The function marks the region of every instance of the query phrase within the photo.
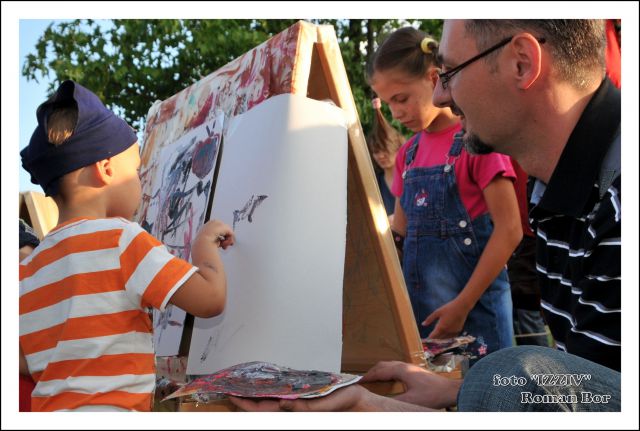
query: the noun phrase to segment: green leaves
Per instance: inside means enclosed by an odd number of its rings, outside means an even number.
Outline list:
[[[95,92],[108,107],[124,112],[127,119],[135,128],[142,129],[147,112],[154,101],[166,99],[294,24],[298,19],[279,20],[255,19],[221,20],[150,20],[129,19],[125,20],[78,20],[51,24],[37,42],[34,51],[25,57],[21,73],[28,79],[37,81],[44,76],[54,79],[48,90],[53,91],[64,79],[73,79]],[[409,21],[405,20],[366,20],[309,20],[317,24],[331,24],[335,28],[357,108],[365,133],[370,129],[373,117],[370,101],[373,94],[366,81],[365,70],[366,62],[377,45],[388,32],[403,25],[418,23],[422,29],[439,39],[442,26],[442,20]]]

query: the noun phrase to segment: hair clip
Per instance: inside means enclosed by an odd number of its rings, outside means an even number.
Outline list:
[[[432,47],[429,46],[430,43],[432,43],[436,46],[437,46],[437,42],[433,39],[429,37],[424,37],[426,38],[423,38],[420,44],[420,47],[422,51],[426,54],[432,54]]]
[[[372,105],[374,109],[381,109],[381,99],[377,97],[372,99]]]

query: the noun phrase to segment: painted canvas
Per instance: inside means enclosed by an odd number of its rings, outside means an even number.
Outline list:
[[[178,256],[188,259],[190,240],[203,223],[200,210],[211,192],[212,169],[220,140],[228,125],[224,120],[244,112],[274,95],[297,91],[296,76],[309,64],[298,64],[294,54],[302,42],[309,46],[316,33],[315,26],[302,22],[296,24],[164,101],[158,101],[151,107],[147,116],[141,155],[141,177],[143,189],[142,203],[134,219],[163,241],[168,240],[168,248]],[[170,306],[164,313],[154,312],[156,355],[169,356],[178,353],[185,315],[184,311]],[[307,92],[305,86],[300,91]]]
[[[214,110],[222,111],[227,119],[245,112],[272,96],[287,93],[297,93],[306,94],[306,83],[296,81],[296,77],[310,66],[296,59],[296,53],[300,46],[311,46],[316,37],[316,26],[301,21],[280,33],[176,94],[165,100],[156,102],[149,110],[144,136],[144,145],[142,155],[142,166],[150,165],[165,146],[180,139],[186,133],[204,123]]]
[[[303,398],[315,398],[327,395],[338,389],[358,382],[362,376],[347,374],[342,374],[313,370],[298,370],[269,363],[255,361],[236,365],[211,374],[196,378],[164,398],[163,401],[174,398],[189,396],[196,401],[205,402],[218,398],[218,395],[229,395],[241,397],[294,399]]]
[[[199,228],[203,225],[212,189],[213,174],[222,137],[224,115],[219,112],[172,143],[166,145],[152,165],[140,173],[143,180],[143,197],[138,220],[141,226],[161,241],[171,253],[186,260],[190,260],[191,244]],[[163,312],[154,310],[154,343],[157,356],[177,356],[186,315],[185,311],[169,304]],[[158,172],[154,178],[148,175],[151,169]]]
[[[195,319],[187,368],[188,374],[208,374],[236,364],[254,361],[270,362],[297,369],[316,369],[339,373],[341,364],[342,336],[342,291],[346,237],[347,149],[346,121],[342,110],[330,104],[295,95],[286,94],[273,97],[229,121],[211,215],[234,227],[236,241],[234,246],[221,252],[227,278],[227,304],[222,315],[209,319]]]

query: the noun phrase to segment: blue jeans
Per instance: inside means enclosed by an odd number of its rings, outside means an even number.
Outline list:
[[[458,411],[527,412],[550,412],[571,411],[594,412],[619,412],[621,408],[621,398],[620,391],[621,373],[580,357],[551,348],[538,346],[518,346],[497,351],[488,355],[476,363],[468,372],[458,395]]]
[[[493,224],[488,213],[478,216],[472,220],[459,193],[455,164],[463,149],[462,134],[457,134],[451,145],[445,164],[427,167],[413,167],[413,160],[417,151],[421,133],[418,133],[407,151],[403,176],[403,192],[400,199],[407,221],[407,231],[403,251],[403,273],[421,338],[427,337],[435,327],[435,322],[425,328],[420,323],[437,309],[455,299],[465,287],[478,263],[493,231]],[[513,345],[512,301],[506,270],[502,270],[487,288],[466,318],[463,330],[486,343],[486,351],[490,352]]]

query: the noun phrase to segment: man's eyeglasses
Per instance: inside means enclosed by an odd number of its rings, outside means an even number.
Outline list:
[[[457,66],[445,72],[438,74],[443,89],[447,89],[448,82],[455,74],[459,72],[464,68],[469,65],[481,58],[506,45],[512,40],[514,36],[511,36],[507,38],[502,40],[495,45],[482,52],[468,60]],[[545,43],[545,38],[537,38],[538,42],[541,44]]]

